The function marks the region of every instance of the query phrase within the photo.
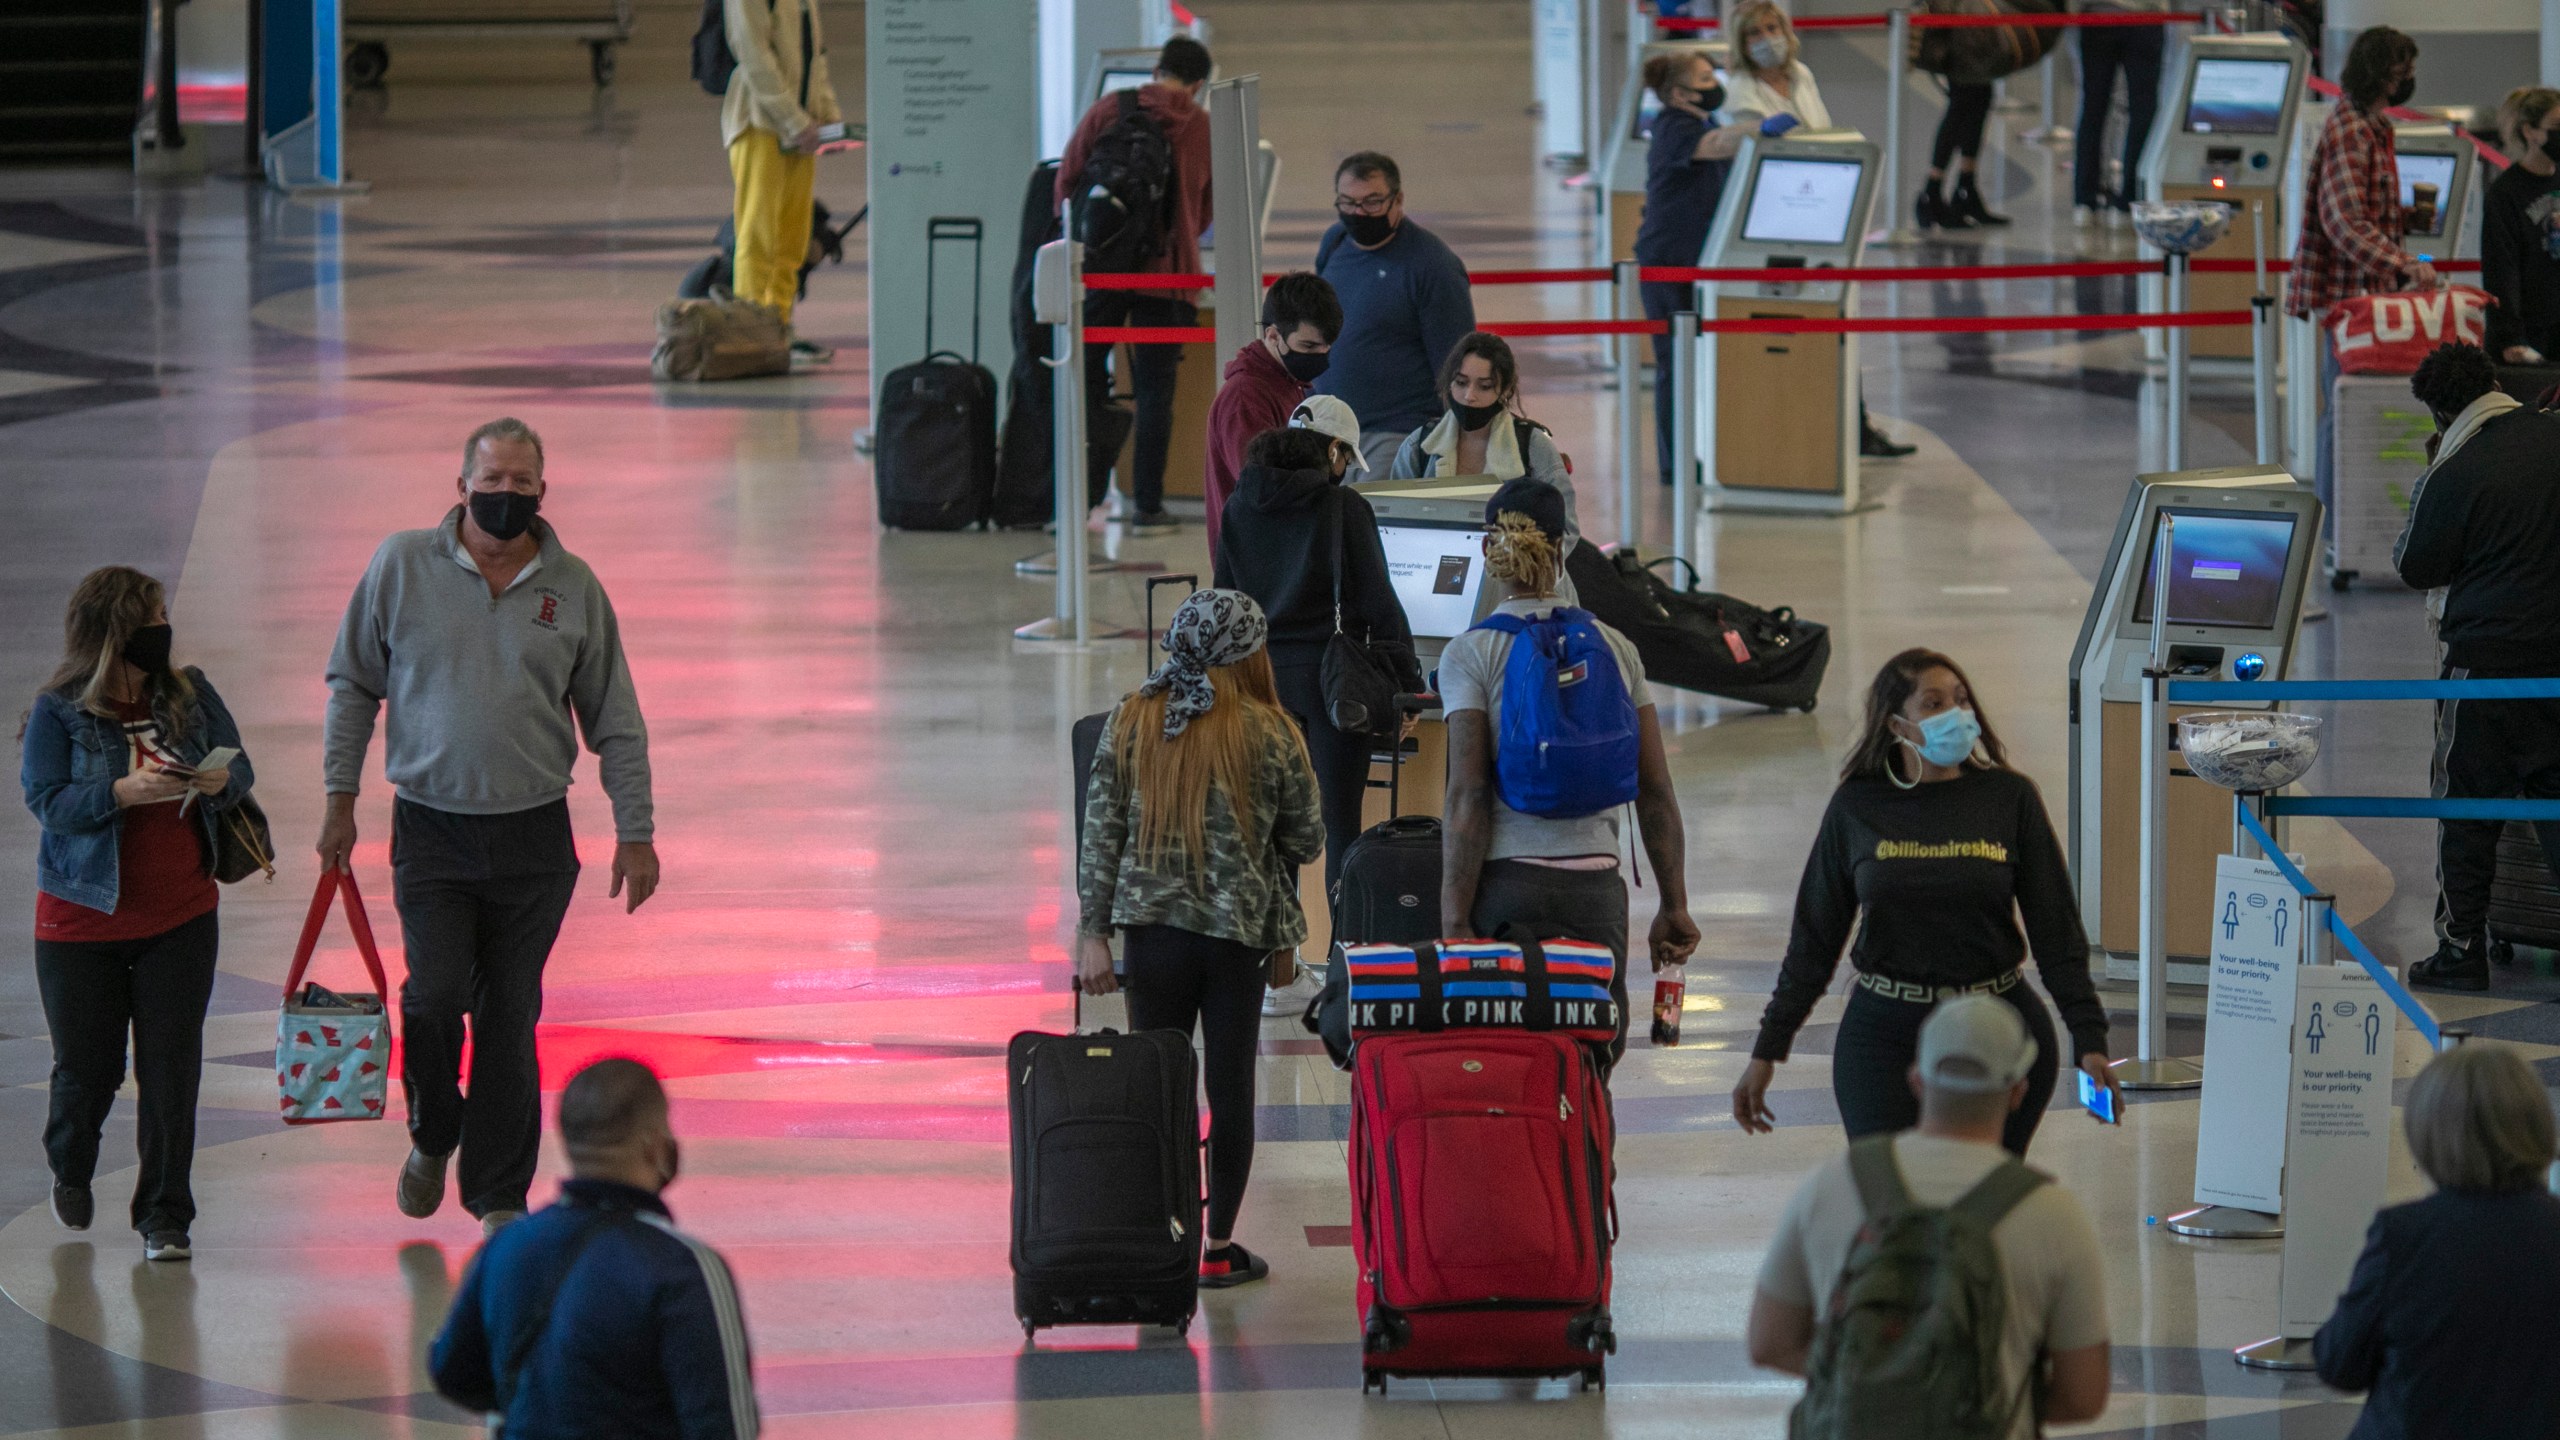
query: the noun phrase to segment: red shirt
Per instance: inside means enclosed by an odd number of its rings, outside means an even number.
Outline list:
[[[2393,126],[2385,115],[2365,112],[2341,98],[2321,131],[2312,161],[2295,261],[2287,289],[2286,313],[2317,319],[2339,300],[2405,289],[2415,259],[2400,246],[2403,225]]]
[[[38,895],[35,935],[38,940],[78,943],[136,940],[164,933],[217,908],[218,888],[210,873],[202,831],[193,805],[182,815],[177,801],[123,808],[119,813],[118,900],[113,913],[98,911],[44,892]],[[123,723],[129,774],[147,762],[182,766],[146,703],[116,704],[117,718]]]
[[[1259,337],[1247,343],[1228,363],[1208,415],[1204,478],[1205,532],[1211,553],[1214,557],[1223,510],[1238,486],[1246,446],[1258,433],[1283,426],[1310,391],[1292,378]]]
[[[1210,119],[1184,88],[1152,82],[1138,89],[1140,108],[1158,121],[1172,150],[1172,225],[1165,252],[1146,264],[1145,273],[1200,274],[1202,267],[1199,239],[1212,220]],[[1057,177],[1052,203],[1061,213],[1082,172],[1092,144],[1119,116],[1117,93],[1105,94],[1081,119],[1063,155]],[[1189,299],[1197,292],[1190,287],[1145,293]]]

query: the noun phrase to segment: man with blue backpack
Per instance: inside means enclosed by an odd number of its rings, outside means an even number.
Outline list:
[[[1624,1050],[1629,899],[1619,866],[1621,812],[1632,807],[1660,902],[1648,936],[1654,969],[1682,965],[1699,943],[1700,933],[1687,911],[1683,828],[1649,688],[1632,642],[1584,611],[1558,604],[1555,594],[1566,524],[1562,497],[1553,487],[1523,478],[1506,483],[1487,503],[1486,578],[1500,600],[1490,615],[1448,644],[1437,671],[1449,746],[1441,908],[1445,935],[1489,938],[1506,925],[1520,925],[1541,938],[1570,938],[1609,947],[1617,963],[1612,985],[1622,1016],[1610,1063]]]

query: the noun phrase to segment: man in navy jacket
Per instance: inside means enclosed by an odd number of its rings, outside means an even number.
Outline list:
[[[653,1073],[636,1061],[608,1058],[572,1077],[559,1104],[559,1124],[573,1172],[558,1203],[498,1231],[475,1257],[428,1359],[435,1386],[448,1400],[500,1420],[509,1440],[752,1440],[760,1426],[743,1317],[730,1271],[713,1249],[675,1229],[659,1193],[678,1173],[678,1147],[670,1129],[667,1097]]]

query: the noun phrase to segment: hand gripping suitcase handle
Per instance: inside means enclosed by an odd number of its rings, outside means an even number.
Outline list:
[[[284,987],[284,997],[289,1001],[302,982],[313,956],[333,899],[343,893],[348,923],[376,991],[389,1004],[391,994],[368,917],[351,871],[332,867],[323,871],[302,928]]]
[[[1390,745],[1390,820],[1401,817],[1400,788],[1401,767],[1404,759],[1404,740],[1400,729]],[[1438,704],[1438,695],[1428,691],[1409,693],[1398,693],[1393,700],[1400,717],[1419,717],[1422,713]]]

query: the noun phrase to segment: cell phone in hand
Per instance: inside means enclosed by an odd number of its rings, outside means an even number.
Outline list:
[[[2077,1080],[2079,1101],[2088,1112],[2101,1121],[2111,1125],[2120,1123],[2117,1105],[2117,1095],[2113,1088],[2102,1083],[2085,1070],[2075,1071]]]

